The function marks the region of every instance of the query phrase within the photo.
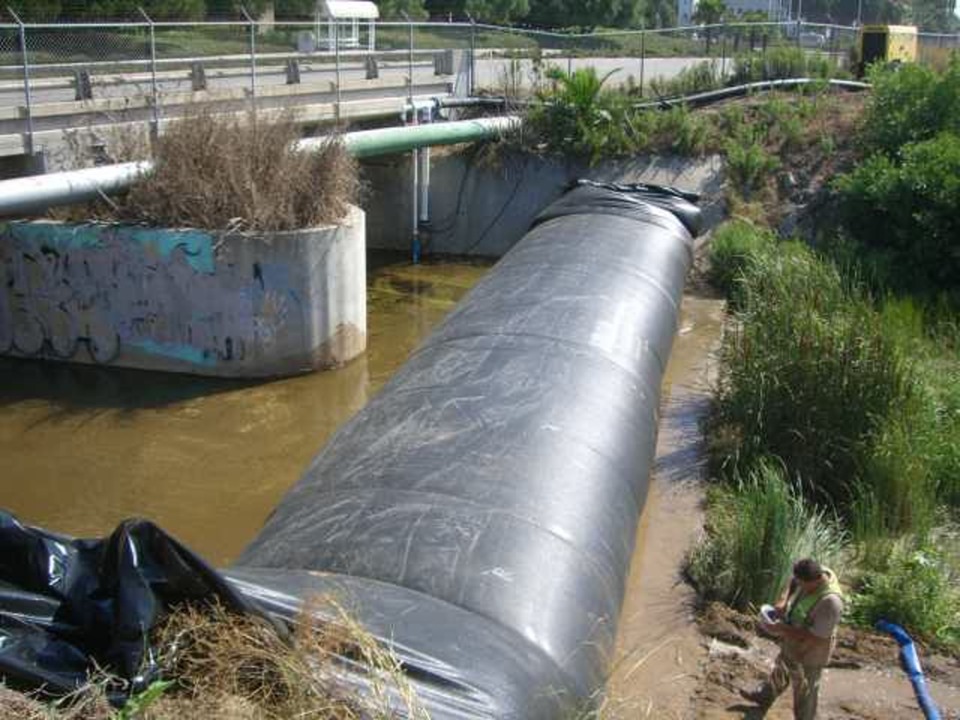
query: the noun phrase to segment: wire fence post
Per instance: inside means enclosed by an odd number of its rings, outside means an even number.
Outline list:
[[[250,69],[251,74],[250,85],[251,98],[253,109],[256,110],[257,87],[256,43],[256,31],[257,23],[247,11],[245,6],[241,5],[240,9],[249,24]]]
[[[159,102],[159,92],[157,76],[156,41],[154,21],[145,11],[142,7],[138,7],[139,12],[149,25],[149,44],[151,75],[152,105],[152,121],[151,134],[154,140],[159,137],[160,125]]]
[[[33,156],[35,152],[32,106],[32,96],[30,82],[29,63],[27,41],[26,26],[12,8],[8,7],[8,11],[18,25],[23,72],[25,105],[26,113],[26,148],[28,156]]]
[[[639,95],[642,100],[644,92],[645,59],[645,41],[646,31],[645,28],[641,30],[640,39],[640,64],[639,87]]]
[[[727,48],[727,27],[725,21],[721,26],[721,53],[720,76],[722,80],[725,76]]]
[[[335,121],[339,127],[341,116],[341,70],[340,47],[340,23],[338,18],[333,18],[334,28],[333,36],[334,40],[335,68],[335,80],[336,84],[335,93]]]
[[[471,26],[470,45],[470,58],[469,75],[470,73],[468,88],[470,97],[474,96],[476,91],[476,23],[473,17],[468,14]]]
[[[407,21],[408,27],[408,98],[411,108],[413,108],[414,67],[414,25],[410,16],[405,11],[400,12]]]

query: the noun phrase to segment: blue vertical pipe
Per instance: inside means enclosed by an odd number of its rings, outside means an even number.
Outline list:
[[[895,639],[900,647],[900,660],[903,668],[912,683],[915,695],[926,720],[941,720],[941,715],[929,692],[915,646],[911,637],[901,626],[885,620],[881,620],[875,625],[878,630],[889,634]]]

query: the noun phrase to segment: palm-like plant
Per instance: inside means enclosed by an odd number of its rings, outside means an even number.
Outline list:
[[[604,93],[604,84],[616,70],[600,77],[594,68],[590,67],[567,73],[555,67],[547,72],[547,78],[552,81],[552,88],[540,93],[544,115],[541,125],[551,138],[551,144],[557,147],[572,147],[578,151],[595,155],[608,144],[616,103],[614,99]]]

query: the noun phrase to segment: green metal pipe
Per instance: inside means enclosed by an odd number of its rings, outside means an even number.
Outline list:
[[[105,193],[123,190],[153,168],[151,160],[46,175],[0,181],[0,216],[39,211],[49,207],[86,201]],[[502,134],[520,125],[521,119],[515,115],[500,117],[343,133],[341,139],[348,151],[360,158],[399,153],[429,146],[458,144],[499,138]],[[330,140],[330,136],[299,141],[297,148],[309,151]]]
[[[504,133],[518,127],[522,121],[517,115],[500,117],[377,129],[346,133],[341,138],[347,151],[358,158],[402,153],[424,147],[475,142],[500,138]],[[309,150],[329,140],[327,137],[305,139],[298,142],[298,149]]]

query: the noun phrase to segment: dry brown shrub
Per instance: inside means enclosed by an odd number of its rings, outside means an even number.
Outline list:
[[[8,688],[0,683],[0,720],[44,720],[47,716],[46,705],[28,696]]]
[[[218,605],[203,608],[185,607],[171,614],[155,634],[163,675],[176,680],[177,688],[151,707],[144,716],[153,720],[172,720],[201,713],[205,717],[320,718],[335,720],[359,720],[363,718],[390,718],[398,716],[396,708],[402,708],[402,717],[427,718],[395,655],[377,641],[332,599],[308,602],[289,637],[281,637],[273,626],[256,617],[234,615]],[[362,690],[344,680],[346,667],[361,668],[367,682]]]
[[[335,137],[314,152],[299,152],[293,148],[301,133],[291,113],[269,120],[252,112],[242,117],[218,115],[199,109],[171,125],[156,141],[154,152],[155,170],[136,183],[127,194],[115,201],[113,212],[116,219],[166,227],[194,227],[212,230],[286,231],[339,222],[346,214],[348,204],[355,201],[360,187],[356,163]]]
[[[289,634],[278,633],[276,627],[258,617],[233,613],[218,604],[180,607],[166,617],[152,635],[162,678],[174,682],[158,698],[144,704],[128,716],[140,720],[186,720],[193,717],[214,720],[276,720],[294,718],[329,720],[385,720],[400,717],[429,720],[394,654],[378,641],[333,599],[325,598],[308,601]],[[98,671],[88,683],[67,697],[48,703],[0,686],[0,720],[116,720],[128,715],[115,713],[106,700],[106,687],[122,685],[120,680]],[[347,669],[352,670],[354,681],[347,681]],[[355,681],[360,675],[365,679],[362,687]]]
[[[97,673],[88,683],[71,694],[53,701],[44,701],[38,693],[21,693],[0,683],[0,720],[115,720],[116,715],[107,698],[106,691],[107,684],[113,680],[105,673]]]

